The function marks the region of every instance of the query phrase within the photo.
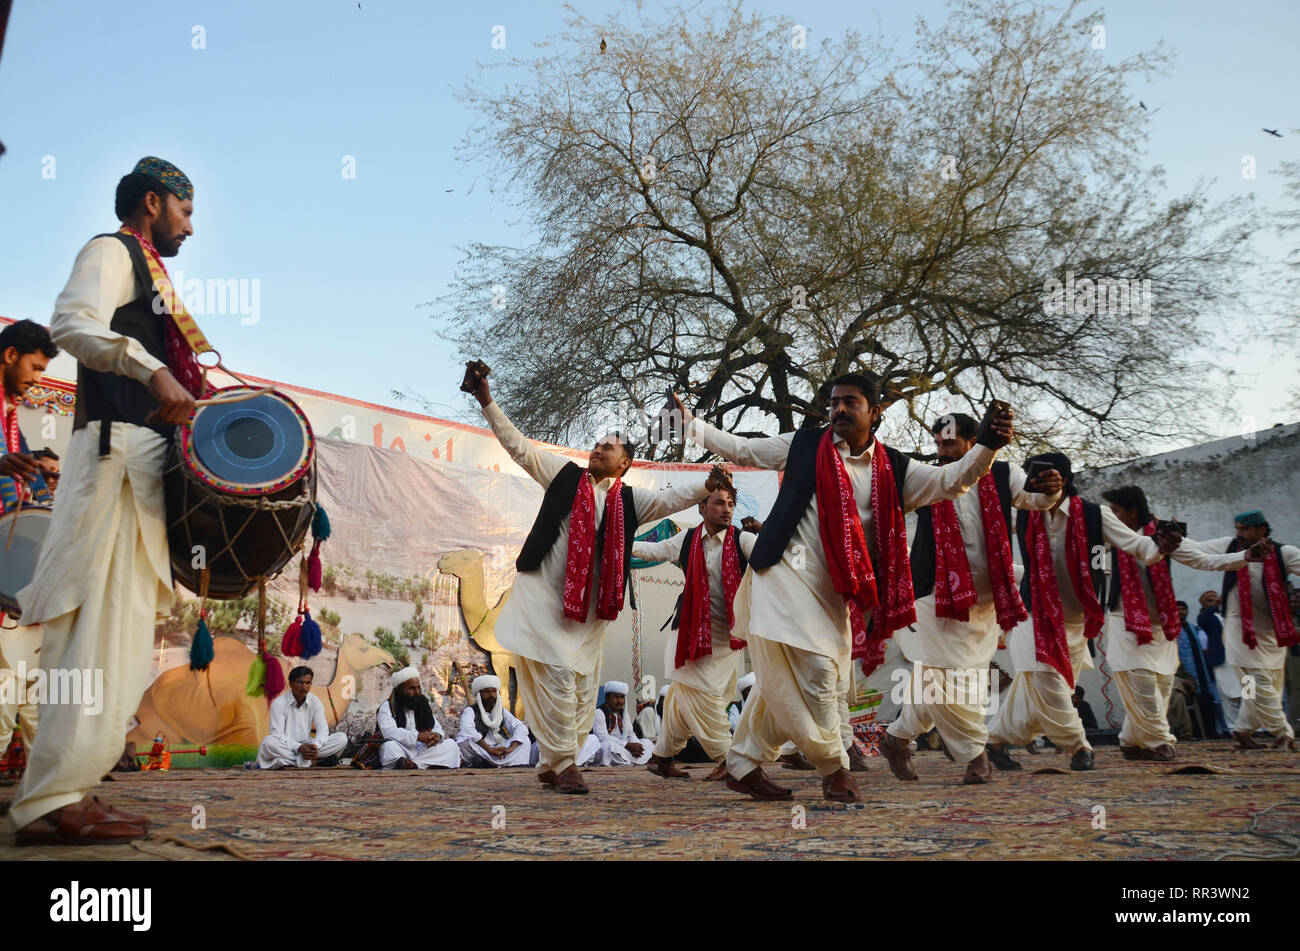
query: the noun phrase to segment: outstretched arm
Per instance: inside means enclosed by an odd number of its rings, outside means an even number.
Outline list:
[[[518,430],[494,401],[486,378],[482,378],[473,394],[480,403],[485,417],[498,441],[516,463],[545,489],[560,471],[570,460],[553,453],[540,450]]]
[[[675,393],[673,397],[681,414],[686,435],[709,451],[736,464],[780,471],[784,470],[790,446],[794,433],[787,433],[770,437],[748,438],[736,436],[718,429],[699,419],[686,408],[682,400]]]
[[[944,499],[953,499],[962,494],[988,472],[995,458],[996,451],[982,445],[975,445],[958,461],[942,466],[935,466],[914,462],[908,466],[904,482],[903,510],[909,511],[933,504]]]
[[[676,562],[679,557],[686,533],[683,531],[667,539],[657,542],[634,542],[632,550],[633,557],[643,560],[661,562]]]

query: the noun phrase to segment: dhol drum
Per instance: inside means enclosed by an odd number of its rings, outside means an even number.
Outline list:
[[[0,608],[13,619],[22,616],[17,600],[17,594],[31,582],[44,541],[49,528],[52,508],[40,505],[23,505],[21,509],[11,510],[0,518]]]
[[[203,568],[208,569],[208,598],[239,599],[279,572],[301,548],[315,510],[315,440],[306,416],[294,402],[275,390],[240,401],[201,406],[189,424],[178,428],[168,454],[164,478],[171,563],[175,579],[192,591],[202,594],[200,583]],[[208,398],[230,398],[255,391],[247,386],[231,386],[210,393]]]

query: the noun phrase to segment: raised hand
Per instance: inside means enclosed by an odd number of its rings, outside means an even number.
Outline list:
[[[1256,563],[1264,561],[1273,550],[1273,544],[1270,539],[1266,538],[1257,542],[1246,551],[1245,556],[1245,561]]]
[[[1167,555],[1171,553],[1179,548],[1184,537],[1181,533],[1166,529],[1157,529],[1154,539],[1161,553]]]
[[[730,473],[725,466],[718,464],[714,464],[706,481],[706,488],[710,493],[725,486],[731,488],[734,492],[735,488]]]
[[[687,408],[683,400],[673,391],[672,397],[676,409],[680,414],[684,433],[686,428],[694,418],[694,414]]]
[[[1059,472],[1053,468],[1038,473],[1030,487],[1031,491],[1048,495],[1055,495],[1063,489],[1064,482]]]
[[[981,423],[977,438],[979,444],[995,450],[1003,448],[1009,444],[1014,436],[1013,413],[1009,404],[996,399],[990,404]]]
[[[484,362],[476,360],[467,361],[465,375],[460,386],[462,391],[472,394],[482,406],[488,405],[492,400],[487,380],[490,369]]]

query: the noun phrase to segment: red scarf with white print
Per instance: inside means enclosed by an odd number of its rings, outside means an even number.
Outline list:
[[[1061,674],[1072,689],[1074,685],[1073,670],[1066,632],[1062,598],[1057,580],[1045,515],[1042,511],[1029,511],[1026,535],[1027,548],[1032,554],[1032,565],[1030,571],[1030,588],[1036,661],[1047,664]],[[1067,559],[1070,554],[1067,523]]]
[[[590,580],[595,555],[596,533],[594,481],[588,470],[581,474],[571,508],[563,603],[565,618],[585,622],[590,606]],[[595,617],[602,620],[614,620],[624,604],[624,549],[625,529],[621,479],[616,478],[606,495],[605,514],[605,532]]]
[[[932,505],[931,511],[935,540],[935,597],[936,617],[969,620],[969,610],[977,601],[953,500],[944,500]],[[977,482],[985,549],[998,624],[1003,631],[1008,631],[1028,617],[1015,581],[1012,553],[995,481],[991,473],[986,473]]]
[[[1263,584],[1274,626],[1276,641],[1279,646],[1288,647],[1300,643],[1285,588],[1284,580],[1279,565],[1279,551],[1273,550],[1261,564]],[[1239,593],[1243,642],[1252,650],[1258,646],[1254,623],[1254,612],[1250,588],[1250,573],[1248,564],[1237,571],[1237,586]]]
[[[686,663],[712,654],[712,626],[710,585],[704,550],[704,541],[707,531],[703,523],[694,532],[687,561],[689,571],[682,600],[674,667],[680,668]],[[723,594],[729,631],[735,625],[734,600],[741,578],[734,526],[729,526],[722,540],[721,569]],[[729,647],[733,650],[743,649],[745,641],[731,635]]]
[[[1125,628],[1134,634],[1139,645],[1146,645],[1152,641],[1152,625],[1136,559],[1122,551],[1118,551],[1118,557]],[[1163,559],[1156,564],[1146,568],[1165,637],[1170,641],[1176,640],[1181,630],[1181,620],[1177,607],[1168,561]],[[1147,537],[1156,535],[1156,524],[1153,518],[1142,530]]]
[[[818,446],[815,467],[819,533],[834,589],[843,596],[849,609],[853,659],[862,659],[864,673],[870,674],[884,661],[885,643],[897,629],[915,622],[914,595],[907,550],[906,527],[891,463],[883,443],[875,438],[872,459],[871,503],[875,541],[880,563],[873,569],[852,485],[831,433],[828,428]],[[874,610],[870,634],[867,629],[866,613]]]

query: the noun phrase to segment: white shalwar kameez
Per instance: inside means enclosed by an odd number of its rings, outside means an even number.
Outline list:
[[[614,730],[609,729],[604,711],[597,707],[592,725],[593,735],[599,743],[600,750],[597,765],[608,766],[641,765],[648,763],[654,751],[653,743],[636,736],[633,727],[633,718],[627,716],[626,711],[617,715]],[[631,743],[638,743],[641,750],[640,754],[634,754],[627,746]]]
[[[440,737],[432,746],[419,740],[419,730],[415,728],[413,711],[407,711],[405,727],[399,727],[391,707],[392,698],[381,703],[377,713],[378,728],[385,741],[380,748],[380,759],[382,768],[391,768],[402,759],[410,759],[420,768],[456,768],[460,766],[461,756],[457,741],[450,736],[435,716],[434,730]]]
[[[1239,695],[1241,699],[1235,722],[1229,724],[1230,730],[1248,732],[1263,729],[1276,738],[1294,738],[1294,730],[1284,712],[1282,701],[1285,691],[1285,661],[1288,648],[1278,645],[1267,595],[1262,582],[1263,563],[1252,563],[1247,566],[1256,645],[1253,649],[1244,642],[1242,630],[1241,597],[1236,587],[1229,594],[1224,610],[1223,641],[1225,648],[1225,664],[1215,671],[1231,666],[1236,689],[1227,696]],[[1300,575],[1300,548],[1282,544],[1280,550],[1286,575]],[[1226,552],[1234,537],[1228,536],[1201,543],[1204,550],[1214,553]],[[1249,676],[1253,681],[1253,691],[1243,691],[1241,687]]]
[[[464,765],[468,767],[509,767],[530,765],[532,750],[527,726],[507,710],[501,709],[502,721],[497,734],[489,734],[487,741],[489,745],[509,747],[512,742],[518,742],[519,746],[501,756],[490,753],[478,744],[485,737],[478,728],[475,717],[475,705],[465,707],[461,714],[459,731],[456,738]]]
[[[989,743],[1027,746],[1043,735],[1070,756],[1080,748],[1091,749],[1068,683],[1055,668],[1037,659],[1032,614],[1030,618],[1014,627],[1007,640],[1014,672],[1013,682],[1001,696],[1000,706],[989,727]],[[1069,568],[1069,559],[1076,556],[1066,550],[1068,519],[1068,500],[1059,508],[1043,513],[1061,602],[1067,643],[1076,685],[1082,671],[1093,668],[1085,631],[1084,609],[1075,591]],[[1154,564],[1163,557],[1153,538],[1127,528],[1107,506],[1101,505],[1100,512],[1103,545],[1114,547],[1135,558],[1143,566]]]
[[[846,601],[834,588],[821,542],[815,492],[799,521],[780,562],[760,571],[750,568],[736,598],[749,598],[749,652],[757,682],[746,702],[726,760],[729,775],[738,781],[763,764],[777,761],[782,742],[793,741],[824,777],[850,767],[845,745],[850,736],[844,725],[850,671],[852,638]],[[942,468],[911,462],[904,477],[903,512],[960,495],[990,469],[996,453],[979,444],[957,462]],[[688,428],[688,438],[736,464],[784,471],[794,433],[750,439],[726,433],[695,417]],[[842,437],[832,436],[850,480],[873,566],[882,555],[875,550],[874,516],[871,501],[873,443],[855,457]]]
[[[590,711],[594,708],[599,685],[596,679],[601,662],[607,622],[595,617],[600,568],[599,558],[592,567],[590,605],[587,620],[577,622],[564,616],[563,597],[571,516],[564,514],[557,539],[543,559],[539,570],[517,573],[509,600],[496,622],[495,635],[502,648],[516,655],[519,693],[538,744],[538,770],[561,773],[576,762],[590,727]],[[572,459],[540,449],[519,432],[494,401],[483,407],[483,413],[501,445],[518,465],[545,489]],[[706,477],[660,491],[631,487],[638,521],[643,525],[686,509],[707,495]],[[594,485],[594,519],[598,526],[603,516],[606,494],[615,480],[604,479]]]
[[[723,547],[727,532],[723,529],[704,536],[703,549],[709,587],[712,630],[711,653],[676,667],[677,631],[672,631],[665,645],[664,668],[670,681],[664,701],[662,722],[653,755],[670,758],[683,750],[691,736],[695,737],[711,760],[722,763],[732,738],[726,709],[735,692],[741,652],[730,647],[732,637],[745,640],[748,628],[747,604],[737,591],[733,612],[736,626],[729,628],[722,573]],[[677,563],[687,532],[681,532],[670,538],[656,543],[636,542],[633,547],[633,556],[646,560]],[[740,531],[738,538],[741,551],[747,559],[751,553],[756,535]],[[701,523],[697,531],[707,531]]]
[[[309,743],[317,746],[317,758],[322,759],[342,753],[348,741],[344,732],[330,732],[323,704],[314,694],[308,693],[300,706],[288,688],[271,702],[269,713],[269,732],[260,745],[256,764],[262,769],[275,769],[292,766],[304,768],[314,765],[298,750],[301,745]]]
[[[1140,646],[1136,636],[1125,627],[1122,596],[1107,617],[1103,646],[1107,663],[1115,677],[1125,715],[1119,736],[1120,747],[1137,747],[1152,750],[1164,745],[1174,746],[1177,741],[1169,728],[1167,712],[1175,672],[1180,664],[1176,640],[1166,639],[1147,572],[1143,570],[1139,573],[1151,626],[1151,641]],[[1244,551],[1232,554],[1209,554],[1195,541],[1185,538],[1179,547],[1167,557],[1191,568],[1208,571],[1235,570],[1246,563]],[[1109,585],[1121,585],[1120,579],[1112,574]]]
[[[72,434],[63,462],[62,476],[50,525],[32,582],[17,595],[26,624],[42,624],[41,666],[47,670],[102,672],[102,694],[94,703],[102,709],[94,716],[79,702],[46,703],[41,710],[40,728],[9,814],[16,830],[54,810],[76,803],[95,787],[121,756],[127,731],[150,679],[156,617],[171,608],[173,595],[162,486],[167,440],[147,427],[113,422],[108,457],[98,456],[100,422],[94,420]],[[148,353],[140,342],[109,329],[115,311],[148,290],[138,287],[128,252],[117,238],[104,237],[92,240],[79,252],[70,278],[56,302],[50,328],[53,342],[91,370],[116,373],[144,384],[165,365]]]
[[[917,623],[895,634],[904,656],[914,664],[913,675],[906,680],[899,715],[888,728],[889,734],[909,742],[936,727],[954,761],[963,766],[983,754],[988,741],[986,722],[988,700],[997,695],[995,687],[989,684],[989,667],[1001,637],[993,595],[979,491],[969,491],[952,501],[977,601],[970,607],[968,620],[937,617],[934,591],[916,601]],[[1025,472],[1013,463],[1009,467],[1009,484],[1012,508],[1043,511],[1053,506],[1060,496],[1027,492]],[[997,530],[1006,533],[1000,505]]]

